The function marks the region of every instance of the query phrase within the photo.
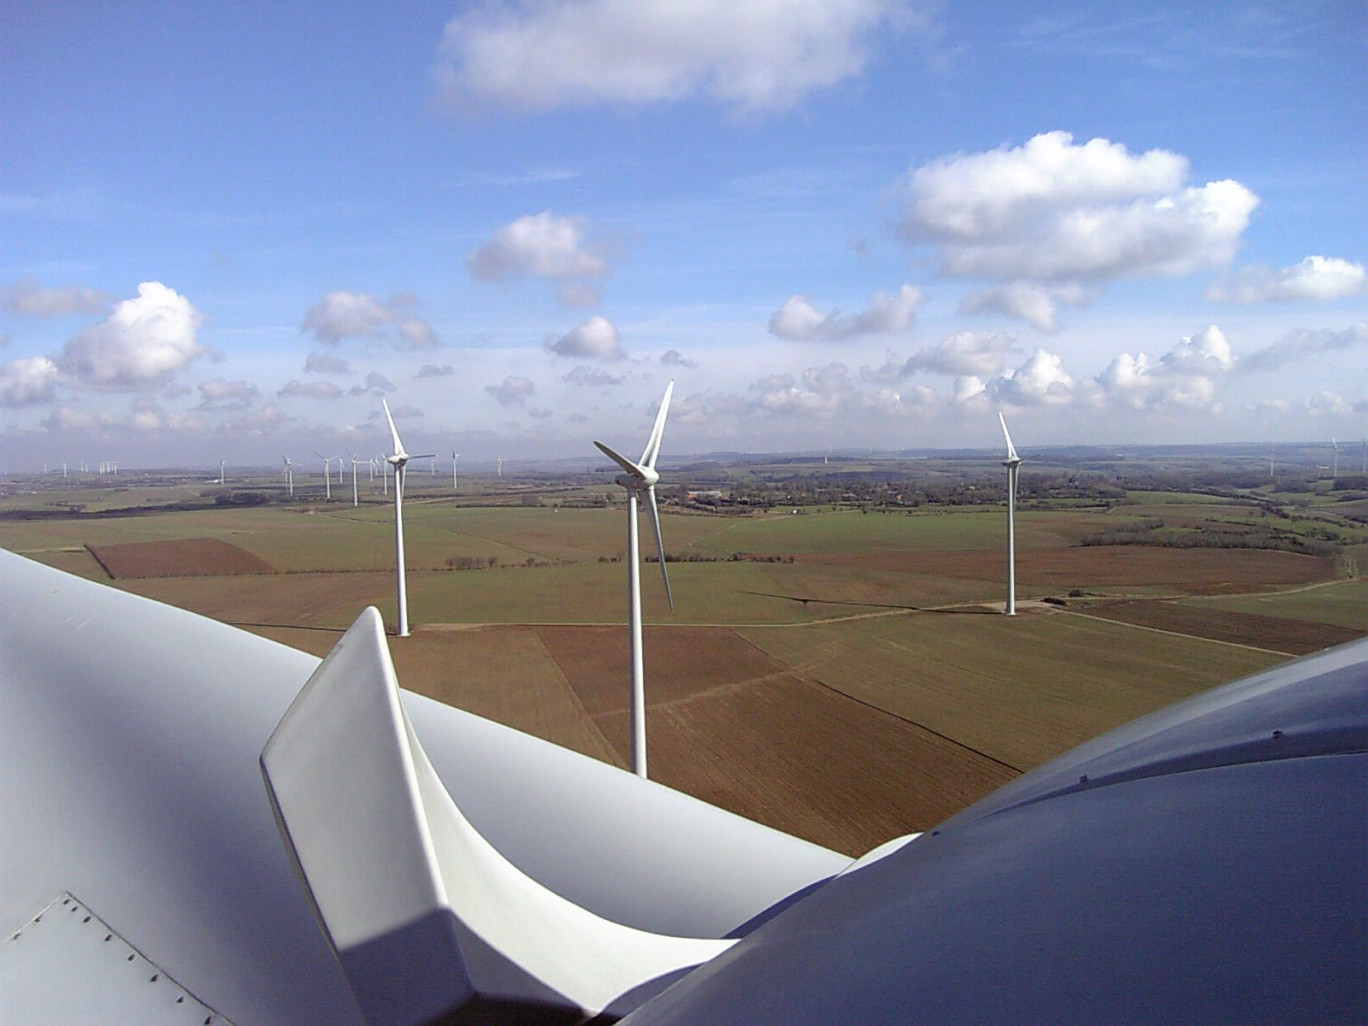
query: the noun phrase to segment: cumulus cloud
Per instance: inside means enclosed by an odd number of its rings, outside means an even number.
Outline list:
[[[98,387],[121,388],[137,387],[165,380],[205,352],[195,338],[202,317],[188,300],[161,282],[140,283],[137,297],[117,303],[104,320],[83,330],[65,344],[57,361],[62,370],[84,384]]]
[[[303,369],[307,373],[321,373],[346,374],[351,372],[351,364],[346,360],[332,355],[317,353],[310,353],[307,358]]]
[[[532,381],[526,377],[516,376],[506,376],[502,383],[485,387],[485,391],[501,405],[506,406],[519,406],[524,405],[527,399],[535,394],[535,387]]]
[[[409,311],[416,301],[412,294],[401,293],[384,304],[369,294],[336,291],[326,295],[322,301],[307,311],[300,331],[312,332],[317,340],[333,346],[350,337],[385,341],[400,348],[420,348],[437,344],[436,334],[428,323]]]
[[[533,111],[606,104],[636,106],[702,96],[745,111],[783,110],[815,90],[830,87],[863,71],[877,39],[911,22],[910,7],[901,0],[836,0],[798,4],[774,0],[701,0],[688,4],[639,3],[632,0],[543,0],[533,3],[500,6],[478,5],[448,21],[444,31],[438,77],[445,99],[459,110],[500,109]]]
[[[359,396],[368,394],[378,395],[395,390],[396,384],[378,372],[372,371],[367,374],[362,383],[350,389],[348,394],[352,396]]]
[[[524,216],[501,228],[468,258],[467,265],[472,276],[481,280],[497,280],[520,276],[567,280],[598,277],[607,273],[608,266],[599,246],[585,241],[589,222],[577,217],[559,217],[547,210],[539,214]]]
[[[909,284],[903,284],[894,295],[880,291],[873,295],[866,310],[856,314],[842,315],[838,310],[823,314],[814,307],[807,296],[797,295],[791,296],[769,320],[769,331],[780,338],[793,341],[837,341],[864,335],[902,332],[912,325],[915,310],[925,299],[921,290]]]
[[[953,276],[976,276],[999,280],[1068,283],[1145,276],[1168,276],[1228,265],[1259,198],[1241,184],[1227,179],[1188,188],[1186,158],[1158,149],[1134,156],[1122,145],[1098,138],[1077,146],[1068,132],[1040,134],[1019,147],[938,159],[913,170],[906,181],[907,203],[898,229],[908,241],[936,245],[941,272]]]
[[[1301,300],[1334,300],[1362,293],[1368,289],[1368,274],[1363,265],[1341,259],[1318,256],[1308,256],[1296,265],[1280,269],[1257,266],[1245,268],[1228,280],[1214,283],[1207,288],[1205,295],[1209,300],[1247,305],[1267,302]]]
[[[1241,359],[1238,366],[1242,372],[1264,372],[1277,369],[1285,365],[1298,363],[1319,354],[1347,350],[1368,345],[1368,323],[1357,323],[1342,331],[1322,330],[1297,330],[1278,342],[1249,354]]]
[[[0,366],[0,404],[11,407],[25,406],[50,402],[55,398],[55,389],[60,373],[56,364],[47,356],[34,356],[13,360]]]
[[[1229,343],[1219,328],[1213,325],[1192,336],[1184,337],[1169,351],[1153,363],[1144,352],[1136,354],[1120,353],[1096,379],[1096,383],[1111,402],[1135,410],[1173,408],[1193,410],[1211,408],[1215,400],[1218,381],[1234,367],[1235,361]]]
[[[0,289],[0,307],[19,314],[41,317],[54,317],[76,312],[87,313],[97,313],[106,309],[113,298],[107,293],[81,286],[69,286],[54,288],[44,288],[31,278],[22,278],[9,287]]]
[[[575,358],[590,358],[602,360],[625,360],[626,354],[621,345],[619,335],[615,325],[605,317],[595,315],[573,329],[564,336],[547,338],[544,343],[545,349],[557,356]]]
[[[448,376],[454,373],[454,368],[449,364],[435,365],[437,364],[425,364],[419,368],[416,376],[419,378]]]
[[[592,368],[581,365],[574,368],[562,377],[563,382],[581,387],[605,387],[618,385],[625,381],[624,377],[614,375],[602,368]]]
[[[334,399],[339,398],[344,394],[337,386],[329,382],[318,381],[303,383],[292,378],[287,384],[278,391],[277,395],[281,397],[298,397],[320,399]]]
[[[1021,366],[1003,375],[997,382],[996,396],[999,400],[1016,406],[1061,405],[1072,402],[1075,397],[1075,381],[1063,368],[1061,357],[1038,348]]]
[[[806,369],[798,380],[788,373],[770,375],[756,382],[751,388],[759,407],[769,412],[796,416],[829,418],[840,411],[856,390],[845,365],[838,363]]]
[[[923,348],[901,363],[892,353],[881,368],[862,372],[865,379],[886,383],[901,380],[918,372],[930,372],[956,376],[989,377],[1000,373],[1005,365],[1006,355],[1016,344],[1010,336],[995,332],[978,333],[970,332],[958,332],[950,335],[934,346]]]
[[[203,382],[198,386],[201,396],[201,405],[207,408],[244,408],[260,396],[259,390],[244,380],[227,380],[219,378]]]
[[[1057,313],[1059,304],[1078,306],[1090,302],[1091,294],[1076,282],[1051,285],[1034,282],[1016,281],[965,296],[959,307],[961,314],[994,313],[1024,321],[1040,332],[1055,335],[1060,329]]]
[[[661,355],[660,360],[661,364],[667,366],[676,366],[687,369],[692,369],[698,366],[697,362],[684,356],[676,350],[670,349]]]

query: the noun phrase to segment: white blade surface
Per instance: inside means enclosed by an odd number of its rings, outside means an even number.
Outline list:
[[[1002,413],[999,411],[999,418],[1007,448],[1007,455],[1009,460],[1016,461],[1020,459],[1014,447]]]
[[[641,460],[643,466],[654,469],[659,452],[665,423],[672,394],[674,382],[670,381],[665,392],[649,439]]]
[[[639,479],[644,478],[642,468],[598,440],[593,443],[605,454],[629,474]]]
[[[666,560],[659,516],[655,495],[654,485],[646,489],[648,514],[653,528],[657,544],[660,566],[665,589],[670,609],[674,610],[672,595],[666,565]]]
[[[408,457],[403,447],[402,442],[386,400],[382,396],[382,404],[392,436],[393,445],[394,449],[393,458],[400,458],[407,459]]]

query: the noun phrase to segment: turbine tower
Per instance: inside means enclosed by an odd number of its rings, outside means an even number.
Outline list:
[[[411,457],[405,450],[386,401],[382,396],[382,403],[392,436],[394,452],[385,459],[395,467],[395,513],[398,625],[397,636],[408,637],[410,632],[408,626],[402,509],[402,499],[406,465],[412,459],[428,458],[435,454],[423,454]]]
[[[286,456],[282,454],[282,458],[285,470],[285,475],[287,479],[289,495],[293,497],[294,493],[293,484],[292,461]]]
[[[672,380],[665,392],[651,433],[640,461],[634,463],[597,440],[594,444],[626,472],[615,479],[627,491],[628,533],[628,589],[631,656],[631,756],[633,772],[644,779],[647,775],[644,681],[638,524],[638,495],[644,491],[647,499],[647,511],[655,536],[667,599],[673,611],[673,602],[668,579],[664,549],[654,488],[660,477],[655,468],[673,386]]]
[[[453,491],[458,491],[457,459],[458,461],[460,454],[454,450],[452,451],[453,469]]]
[[[1008,470],[1007,569],[1007,596],[1005,610],[1006,615],[1015,615],[1015,542],[1014,531],[1015,503],[1019,466],[1023,462],[1015,450],[1002,413],[998,412],[1007,451],[1007,458],[1002,463]]]
[[[1338,458],[1339,448],[1336,440],[1332,435],[1332,447],[1333,451],[1332,470],[1332,479],[1337,478],[1338,474]]]
[[[226,464],[226,460],[220,460],[220,473],[218,481],[218,485],[225,485],[225,480],[224,473]]]
[[[315,454],[324,461],[324,471],[326,498],[329,502],[331,498],[331,488],[330,467],[333,457],[326,457],[315,450]]]
[[[352,472],[353,496],[353,504],[354,508],[359,507],[359,499],[357,469],[358,464],[368,461],[360,460],[354,456],[350,456]],[[373,461],[369,464],[373,467]]]

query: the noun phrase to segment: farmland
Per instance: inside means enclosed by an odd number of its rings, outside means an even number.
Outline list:
[[[1291,485],[1205,483],[1200,464],[1169,481],[1151,467],[1134,489],[1114,473],[1066,467],[1025,476],[1017,523],[1018,617],[1002,617],[1004,516],[993,472],[919,463],[896,473],[872,461],[850,462],[834,472],[823,462],[796,471],[789,463],[697,470],[702,484],[728,479],[720,504],[700,507],[679,488],[664,495],[663,524],[675,609],[667,607],[656,565],[643,567],[651,777],[750,817],[850,853],[937,822],[1015,776],[1116,725],[1216,684],[1368,632],[1368,591],[1360,574],[1368,548],[1359,493],[1310,480]],[[591,474],[471,480],[457,497],[438,479],[415,474],[404,504],[412,638],[390,640],[403,685],[622,767],[629,761],[622,499]],[[162,480],[61,488],[50,482],[10,484],[0,496],[0,545],[80,575],[183,607],[322,655],[367,604],[395,622],[392,514],[379,481],[334,490],[329,502],[317,484],[291,500],[265,475],[229,490]]]

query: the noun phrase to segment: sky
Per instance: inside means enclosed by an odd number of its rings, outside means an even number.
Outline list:
[[[1361,439],[1368,430],[1368,10],[1362,2],[930,3],[906,0],[546,0],[384,4],[0,3],[0,472],[118,459],[122,467],[253,465],[389,450],[380,397],[389,402],[409,452],[462,453],[462,465],[597,455],[594,438],[630,454],[644,444],[667,382],[675,382],[661,459],[696,453],[1001,446],[1000,410],[1018,446]]]

